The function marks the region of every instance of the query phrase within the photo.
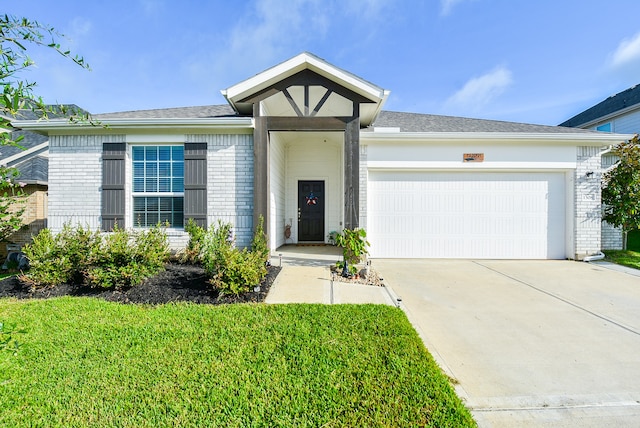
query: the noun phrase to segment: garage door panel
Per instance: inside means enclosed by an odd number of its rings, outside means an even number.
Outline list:
[[[498,258],[565,258],[565,192],[564,173],[452,173],[416,172],[383,172],[371,171],[369,177],[368,229],[372,257]]]

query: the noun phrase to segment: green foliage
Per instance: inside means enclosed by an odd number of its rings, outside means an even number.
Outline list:
[[[265,266],[268,262],[270,257],[270,251],[267,236],[264,230],[264,219],[262,215],[260,215],[258,224],[256,227],[252,241],[251,249],[262,262]]]
[[[94,287],[111,288],[122,288],[136,285],[163,269],[169,255],[169,250],[166,234],[159,224],[147,230],[133,232],[115,227],[112,233],[102,235],[81,226],[72,227],[66,224],[60,233],[53,236],[49,229],[42,230],[29,245],[25,246],[24,251],[30,261],[31,269],[21,276],[22,280],[34,287],[49,287],[65,283],[87,284]]]
[[[356,228],[352,229],[344,229],[341,234],[336,234],[336,245],[343,249],[343,260],[349,264],[347,265],[354,265],[361,262],[368,253],[367,247],[370,245],[366,238],[366,233],[364,229]]]
[[[264,255],[258,252],[235,248],[231,235],[231,224],[219,221],[217,227],[210,227],[205,234],[202,251],[202,262],[211,284],[223,294],[239,294],[250,291],[254,286],[259,285],[267,273],[265,264]]]
[[[206,229],[196,224],[196,222],[190,217],[185,227],[185,231],[189,234],[189,240],[187,246],[181,253],[179,258],[182,263],[201,263],[201,254],[204,238],[206,233]]]
[[[638,141],[638,134],[631,140],[617,145],[612,153],[619,158],[618,163],[611,169],[605,173],[603,177],[602,200],[604,208],[603,220],[616,227],[621,227],[625,236],[625,246],[626,244],[626,235],[629,231],[640,228],[640,145]]]
[[[0,83],[2,90],[0,97],[0,146],[7,145],[19,146],[20,139],[14,140],[11,133],[14,129],[11,124],[12,118],[18,116],[21,109],[27,108],[37,112],[45,119],[49,113],[63,114],[73,121],[87,120],[88,116],[84,112],[80,113],[63,106],[54,107],[45,105],[41,99],[34,96],[33,91],[35,83],[20,80],[17,75],[36,64],[26,53],[27,48],[40,46],[52,49],[84,68],[89,68],[82,57],[74,56],[67,50],[63,50],[56,39],[64,36],[53,28],[25,18],[19,18],[5,14],[0,16]],[[22,184],[17,181],[18,173],[16,169],[0,164],[0,242],[22,227],[22,219],[24,194],[21,190]]]
[[[25,184],[18,181],[19,172],[16,168],[5,167],[0,165],[0,241],[4,241],[8,237],[23,226],[22,215],[25,208],[24,201],[27,198],[22,190]]]
[[[20,276],[21,280],[30,284],[34,287],[47,287],[65,283],[69,281],[73,271],[73,266],[62,245],[60,240],[53,236],[49,229],[43,229],[33,239],[32,243],[25,246],[23,251],[29,260],[30,264],[30,269],[28,273]]]

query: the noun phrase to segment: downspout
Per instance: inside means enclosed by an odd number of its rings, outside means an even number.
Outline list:
[[[583,262],[590,262],[604,259],[605,258],[605,254],[601,251],[599,251],[599,252],[593,255],[589,256],[583,258]]]

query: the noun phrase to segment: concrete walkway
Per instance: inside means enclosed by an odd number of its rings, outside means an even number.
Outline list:
[[[282,265],[282,269],[272,286],[265,300],[266,303],[285,303],[360,304],[368,303],[393,305],[394,303],[390,294],[385,287],[351,284],[338,281],[332,281],[329,265],[341,259],[341,252],[337,247],[317,246],[299,247],[291,245],[283,247],[272,254],[271,263],[276,266]]]

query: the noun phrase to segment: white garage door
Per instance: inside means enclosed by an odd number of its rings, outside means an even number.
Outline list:
[[[426,258],[485,258],[508,259],[562,259],[566,257],[565,173],[422,172],[369,171],[367,225],[371,257]]]

